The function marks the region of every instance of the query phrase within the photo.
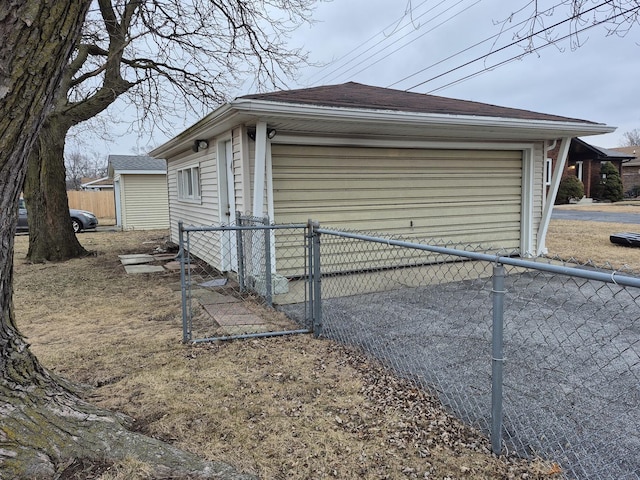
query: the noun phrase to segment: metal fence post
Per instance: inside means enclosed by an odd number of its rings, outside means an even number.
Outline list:
[[[316,338],[322,335],[322,319],[321,296],[321,279],[320,256],[320,233],[315,230],[320,227],[318,222],[312,222],[310,226],[311,227],[312,243],[313,267],[312,277],[313,279],[313,309],[312,313],[313,321],[313,333]]]
[[[187,295],[186,290],[187,286],[186,277],[186,270],[185,266],[186,258],[184,243],[183,221],[178,221],[179,237],[179,247],[180,267],[181,290],[182,312],[183,334],[183,343],[187,343],[190,339],[190,332],[188,327],[187,306]]]
[[[246,289],[245,283],[244,260],[243,232],[241,229],[240,229],[236,229],[236,240],[238,267],[238,281],[240,292],[243,293]],[[243,219],[240,212],[236,212],[236,222],[237,226],[243,226]]]
[[[265,294],[266,301],[269,306],[273,306],[272,289],[272,276],[271,253],[271,230],[265,228],[264,233],[265,261]],[[263,220],[264,225],[267,226],[269,225],[269,218],[265,217]]]
[[[312,234],[313,229],[312,226],[312,220],[309,218],[305,232],[305,242],[307,270],[306,273],[307,301],[305,304],[305,320],[313,329],[313,302],[314,304],[313,295],[313,257]]]
[[[491,418],[491,438],[492,452],[497,455],[501,454],[502,444],[502,427],[503,409],[502,400],[503,378],[503,366],[504,362],[503,353],[504,302],[505,289],[504,291],[505,269],[503,264],[495,264],[493,270],[492,288],[493,306],[492,341],[492,395]]]

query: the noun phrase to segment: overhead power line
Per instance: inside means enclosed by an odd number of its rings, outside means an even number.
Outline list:
[[[455,13],[433,27],[388,53],[382,57],[370,63],[353,74],[356,75],[368,69],[402,49],[413,43],[428,34],[465,12],[482,1],[483,0],[476,0],[476,1],[464,9]],[[410,32],[377,52],[370,55],[340,75],[343,75],[376,56],[408,36],[414,32]],[[457,6],[465,0],[461,0],[431,19],[430,21],[434,20],[453,8]]]
[[[552,45],[560,41],[565,40],[576,34],[577,34],[630,13],[636,13],[640,12],[640,6],[637,6],[602,20],[594,23],[542,45],[524,53],[517,55],[488,67],[482,69],[429,91],[427,93],[431,94],[449,87],[458,84],[504,65],[521,58],[524,56]],[[406,90],[407,91],[427,83],[433,79],[430,79]],[[449,73],[463,67],[469,63],[447,72]],[[434,79],[442,76],[441,74],[434,78]]]
[[[437,66],[485,43],[498,38],[505,33],[518,27],[526,23],[530,19],[526,19],[511,26],[470,46],[465,48],[423,68],[393,83],[386,86],[386,88],[389,88],[416,76]],[[563,3],[558,3],[541,12],[539,15],[544,15],[550,12]]]
[[[398,25],[406,16],[406,12],[401,16],[388,25],[343,55],[321,68],[315,73],[308,78],[311,79],[340,62],[359,50],[370,42],[378,37],[382,34],[384,38],[374,45],[373,47],[386,40],[405,28],[408,24],[405,25],[398,29]],[[319,82],[342,67],[338,67],[318,80]],[[425,0],[414,8],[416,10],[431,0]],[[387,35],[384,33],[388,28],[393,28],[392,34]],[[426,12],[415,19],[420,18],[429,12]],[[353,59],[345,63],[350,63]]]
[[[582,12],[577,13],[566,19],[532,33],[524,37],[478,57],[430,78],[404,90],[409,91],[447,75],[509,48],[518,45],[523,41],[534,37],[551,30],[565,23],[569,22],[610,3],[610,0],[597,5]],[[502,65],[552,44],[570,37],[578,33],[632,12],[636,10],[640,9],[640,6],[619,13],[608,18],[590,25],[553,41],[524,53],[517,55],[506,61],[500,62],[494,66],[481,70],[470,76],[474,76],[490,69],[496,68],[496,66]],[[450,83],[453,84],[458,83],[455,81]],[[439,90],[445,87],[440,87]]]

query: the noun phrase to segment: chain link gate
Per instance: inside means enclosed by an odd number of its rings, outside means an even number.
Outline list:
[[[199,343],[244,338],[268,337],[311,332],[311,322],[310,311],[295,323],[273,306],[292,303],[308,303],[310,285],[307,225],[298,224],[286,225],[275,225],[270,223],[268,218],[244,216],[238,213],[236,225],[204,226],[186,226],[179,222],[179,257],[181,264],[181,278],[183,333],[183,342]]]

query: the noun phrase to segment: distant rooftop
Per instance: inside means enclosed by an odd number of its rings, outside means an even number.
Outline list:
[[[109,155],[108,159],[109,169],[109,176],[112,177],[115,171],[166,171],[166,163],[164,159],[158,159],[148,156],[126,155]]]
[[[640,166],[640,145],[634,145],[636,146],[618,147],[612,149],[633,156],[634,158],[624,164],[624,166],[633,167]]]

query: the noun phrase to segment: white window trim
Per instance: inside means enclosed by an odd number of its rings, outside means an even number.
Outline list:
[[[200,203],[201,199],[201,184],[200,165],[198,164],[178,169],[176,172],[177,196],[178,200],[187,203]],[[191,193],[185,193],[185,187],[184,183],[185,173],[190,180],[191,186]]]

